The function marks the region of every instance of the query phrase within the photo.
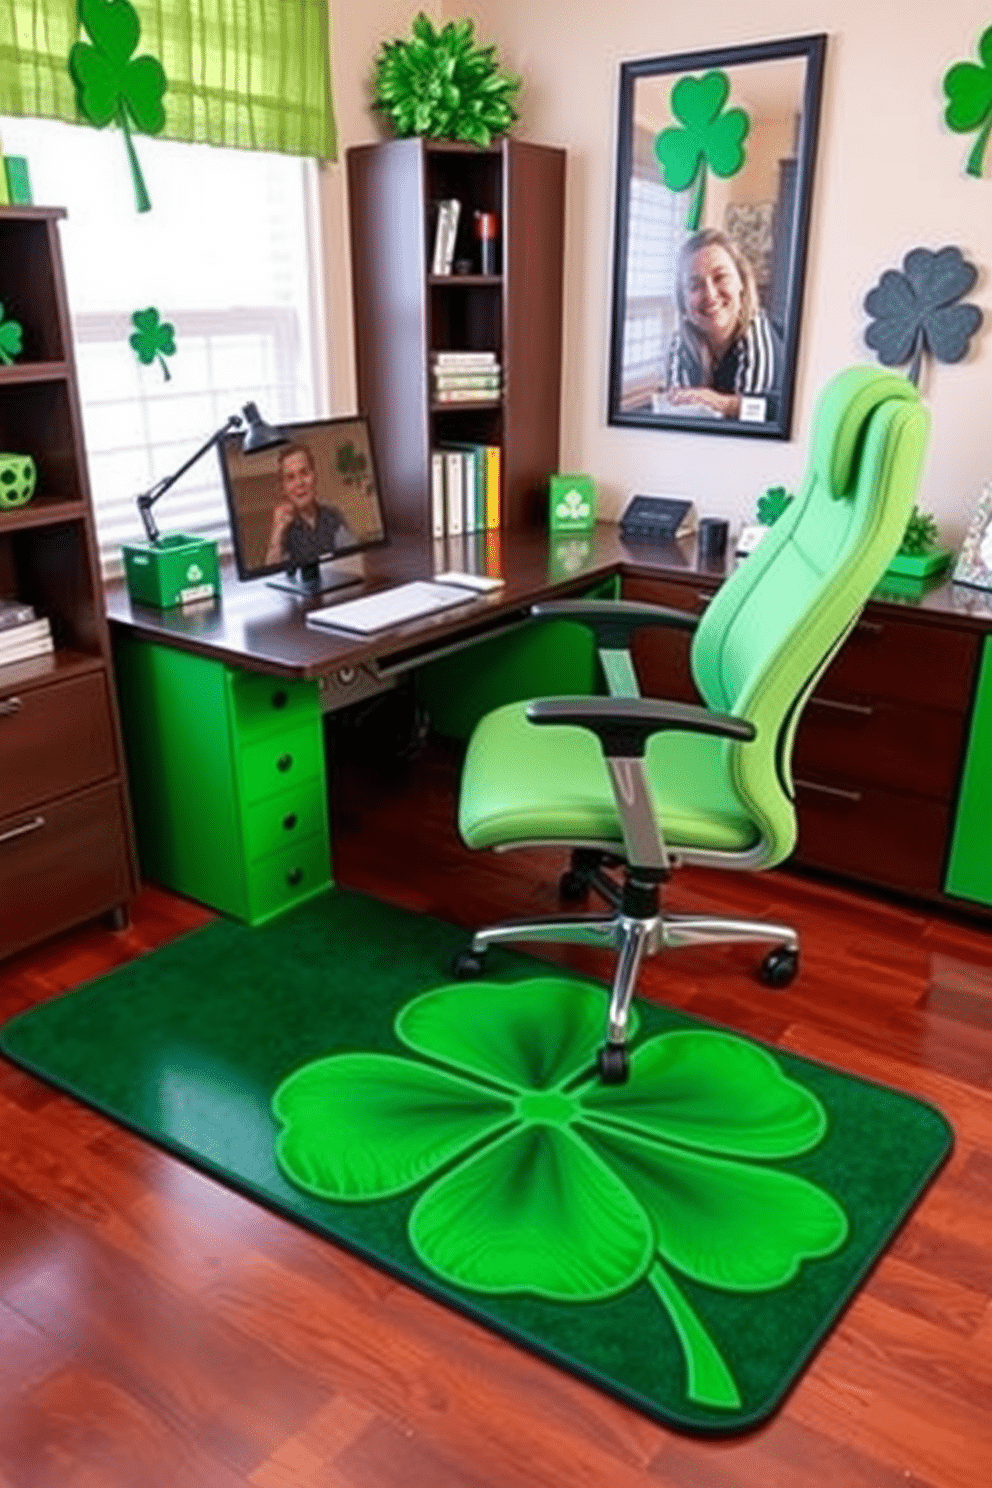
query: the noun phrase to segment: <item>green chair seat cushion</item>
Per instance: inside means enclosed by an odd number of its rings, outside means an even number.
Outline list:
[[[569,725],[534,725],[526,717],[527,702],[506,705],[482,718],[472,737],[464,764],[459,811],[459,829],[466,844],[473,848],[532,841],[610,842],[622,847],[622,833],[610,779],[598,739],[586,729]],[[758,830],[729,785],[722,740],[690,733],[666,732],[650,738],[645,759],[649,783],[666,846],[687,846],[734,852],[748,849],[758,841]]]

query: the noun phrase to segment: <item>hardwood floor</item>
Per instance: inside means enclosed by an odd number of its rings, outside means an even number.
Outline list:
[[[770,993],[753,979],[753,957],[738,949],[680,952],[646,966],[643,990],[735,1028],[934,1100],[958,1134],[951,1160],[775,1418],[750,1436],[710,1443],[673,1434],[200,1175],[0,1060],[0,1488],[484,1488],[974,1488],[988,1482],[992,1446],[992,933],[782,873],[748,876],[684,871],[670,896],[673,904],[772,916],[796,924],[803,941],[803,972],[787,993]],[[370,782],[358,765],[338,762],[333,853],[338,880],[466,925],[555,907],[559,862],[546,854],[472,855],[458,844],[453,825],[455,763],[448,751],[432,749],[408,770]],[[149,886],[140,894],[129,931],[90,927],[0,965],[0,1020],[143,952],[209,918],[202,910]]]

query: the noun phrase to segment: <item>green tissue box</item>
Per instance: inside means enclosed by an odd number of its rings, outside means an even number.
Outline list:
[[[122,549],[127,587],[132,600],[162,609],[220,595],[220,585],[217,547],[215,542],[194,536],[178,534],[160,538],[155,544],[124,544]]]

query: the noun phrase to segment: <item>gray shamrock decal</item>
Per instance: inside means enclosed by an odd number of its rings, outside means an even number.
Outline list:
[[[900,366],[913,358],[907,375],[915,386],[918,382],[923,352],[928,349],[937,360],[948,364],[962,360],[971,338],[982,324],[982,313],[976,305],[956,303],[976,284],[977,268],[965,261],[958,247],[949,246],[934,252],[921,248],[912,249],[903,259],[903,271],[886,270],[865,298],[864,308],[873,319],[864,338],[885,366]]]

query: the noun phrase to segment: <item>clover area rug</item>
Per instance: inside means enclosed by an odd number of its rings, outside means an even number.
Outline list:
[[[776,1409],[950,1151],[952,1135],[944,1116],[925,1103],[645,1001],[637,1003],[629,1083],[604,1087],[592,1065],[603,1034],[607,992],[598,984],[550,973],[547,964],[511,951],[492,952],[484,982],[452,983],[447,969],[466,932],[337,888],[260,929],[218,921],[11,1021],[0,1032],[0,1051],[13,1061],[206,1172],[672,1427],[708,1435],[750,1429]]]

